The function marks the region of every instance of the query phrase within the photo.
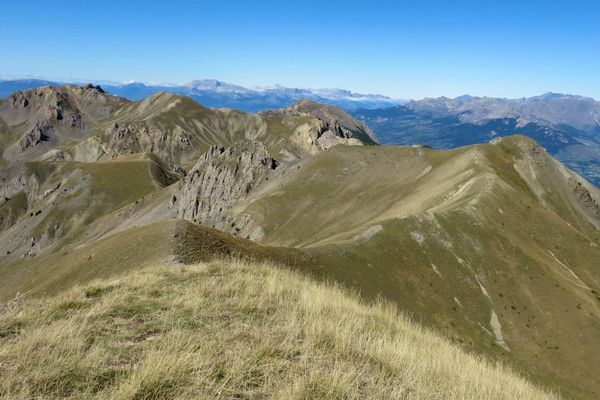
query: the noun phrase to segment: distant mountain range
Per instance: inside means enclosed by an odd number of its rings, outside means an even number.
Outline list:
[[[116,84],[112,83],[102,83],[103,89],[110,93],[132,100],[139,100],[163,91],[190,97],[206,107],[219,108],[233,108],[248,112],[257,112],[270,109],[287,107],[300,99],[308,99],[322,103],[333,105],[349,110],[360,109],[370,109],[395,106],[407,102],[375,94],[360,94],[341,89],[317,89],[289,88],[281,86],[248,88],[215,80],[195,80],[183,85],[156,85],[141,83]],[[7,97],[15,91],[44,86],[59,86],[67,83],[33,79],[23,79],[21,80],[0,80],[0,98]]]
[[[600,103],[591,98],[563,94],[547,93],[541,96],[519,99],[507,99],[483,97],[462,96],[452,99],[444,97],[436,98],[428,98],[393,107],[373,110],[357,110],[349,112],[356,118],[366,123],[377,135],[383,144],[423,144],[438,148],[454,148],[466,145],[487,142],[495,138],[517,134],[523,134],[536,140],[558,159],[597,185],[600,185]]]

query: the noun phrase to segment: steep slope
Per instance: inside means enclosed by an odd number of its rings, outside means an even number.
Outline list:
[[[177,203],[178,207],[177,214],[180,218],[209,225],[224,231],[233,229],[242,236],[255,240],[262,237],[263,231],[249,220],[242,224],[236,224],[231,214],[231,210],[248,197],[251,191],[274,175],[277,168],[277,163],[270,155],[265,145],[259,142],[254,141],[246,143],[240,142],[226,149],[215,145],[202,157],[198,161],[188,176],[181,182],[178,196],[174,197],[173,203]]]
[[[76,240],[87,232],[93,222],[133,202],[138,201],[172,183],[179,178],[172,175],[151,157],[141,157],[94,163],[64,162],[32,162],[14,165],[1,171],[0,192],[2,197],[1,208],[12,218],[5,218],[0,236],[0,260],[19,260],[23,257],[33,257],[43,251],[56,250],[64,246],[66,242]]]
[[[0,309],[0,396],[14,399],[37,398],[188,399],[192,398],[381,399],[466,399],[554,399],[554,395],[536,388],[502,366],[495,366],[462,352],[435,334],[416,325],[388,304],[367,305],[333,286],[317,284],[296,274],[269,266],[228,261],[215,261],[211,263],[181,267],[171,264],[149,267],[142,271],[72,289],[54,297],[30,300],[19,298],[5,309]]]
[[[278,244],[301,246],[350,238],[367,225],[417,214],[442,212],[479,204],[495,194],[511,194],[525,197],[540,208],[549,209],[586,234],[598,224],[598,190],[551,158],[543,148],[527,138],[517,136],[495,141],[492,145],[470,146],[451,151],[439,151],[422,147],[393,147],[389,146],[364,148],[340,147],[318,154],[291,176],[271,183],[270,191],[264,196],[266,230]],[[260,214],[261,200],[254,200],[252,207]],[[287,224],[299,228],[307,227],[308,232],[286,229]]]
[[[123,100],[114,96],[106,95],[100,87],[90,85],[83,87],[79,87],[67,85],[63,87],[45,87],[15,93],[0,103],[0,117],[6,130],[11,131],[3,133],[3,158],[10,161],[30,161],[40,156],[44,153],[69,141],[82,139],[91,133],[96,127],[97,121],[103,119],[123,104]],[[7,139],[14,138],[14,142],[10,143]]]
[[[116,112],[106,121],[109,125],[105,134],[99,142],[107,144],[109,156],[114,157],[127,152],[133,153],[142,151],[154,153],[164,158],[185,166],[194,161],[212,145],[230,146],[236,142],[244,140],[259,140],[266,144],[274,155],[283,154],[278,158],[297,159],[302,157],[307,153],[313,153],[323,148],[355,138],[360,139],[358,130],[345,135],[343,131],[334,131],[328,136],[330,120],[325,121],[308,113],[297,113],[293,115],[268,112],[264,114],[252,115],[233,110],[214,110],[205,108],[188,98],[166,93],[161,93],[139,102],[133,103]],[[321,138],[324,134],[329,140],[328,144],[322,144]],[[338,110],[340,114],[351,120],[346,114]]]
[[[0,303],[3,304],[21,293],[27,293],[32,297],[55,295],[77,284],[86,284],[95,279],[106,279],[118,274],[140,269],[149,265],[170,262],[197,263],[226,258],[242,259],[253,262],[267,262],[301,269],[312,262],[307,255],[298,250],[283,248],[262,246],[250,241],[236,238],[214,229],[180,220],[162,220],[157,222],[126,229],[86,243],[68,244],[62,247],[60,252],[46,253],[37,257],[0,263]]]
[[[600,367],[594,344],[600,340],[600,272],[599,191],[559,164],[534,142],[521,137],[512,137],[490,144],[442,152],[424,148],[369,147],[364,148],[338,147],[317,155],[289,178],[271,183],[271,190],[256,198],[240,213],[249,215],[264,231],[263,244],[300,247],[314,256],[318,265],[309,267],[316,275],[358,288],[364,295],[391,298],[421,320],[445,332],[466,347],[515,363],[543,382],[561,382],[569,394],[595,397],[599,390],[595,372]]]

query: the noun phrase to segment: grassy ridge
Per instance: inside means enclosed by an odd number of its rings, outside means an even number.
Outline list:
[[[227,261],[214,261],[191,266],[165,265],[152,267],[117,278],[74,288],[55,297],[28,300],[19,305],[13,303],[0,313],[0,397],[14,399],[37,398],[110,398],[114,399],[207,398],[363,399],[367,398],[456,399],[547,399],[555,396],[537,389],[509,371],[462,352],[438,336],[410,322],[389,304],[367,305],[339,288],[317,283],[294,273],[269,266]]]

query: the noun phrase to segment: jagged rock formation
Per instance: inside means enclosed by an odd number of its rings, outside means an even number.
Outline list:
[[[0,104],[0,117],[8,131],[20,137],[14,143],[3,143],[3,158],[12,161],[23,161],[34,160],[47,151],[55,149],[64,143],[75,140],[79,140],[90,134],[99,121],[105,118],[121,104],[121,100],[113,96],[106,95],[101,88],[91,85],[79,87],[69,85],[62,87],[45,87],[15,93]]]
[[[153,127],[149,126],[144,120],[139,122],[123,123],[115,123],[110,127],[106,131],[107,142],[103,149],[110,158],[113,159],[125,154],[144,153],[150,153],[155,154],[167,161],[171,161],[171,150],[181,153],[189,152],[193,152],[193,148],[191,138],[187,133],[183,132],[177,133],[169,142],[166,135],[162,132]]]
[[[583,207],[587,208],[596,220],[600,222],[600,206],[598,200],[593,197],[590,191],[590,188],[580,180],[574,179],[570,180],[574,192],[577,198],[580,202]]]
[[[514,146],[520,150],[521,156],[515,160],[514,166],[536,197],[539,202],[559,213],[574,226],[584,229],[586,224],[591,224],[600,230],[600,194],[596,188],[576,174],[566,168],[556,160],[542,147],[536,142],[529,140],[512,141]],[[505,146],[512,140],[504,138],[500,138],[493,143],[500,146]]]
[[[374,133],[361,121],[357,121],[336,107],[317,103],[307,99],[303,99],[293,104],[284,110],[284,113],[301,114],[306,114],[311,115],[323,122],[321,130],[317,136],[330,136],[325,140],[330,142],[332,138],[349,139],[357,139],[361,142],[369,144],[376,144],[377,140]]]
[[[333,121],[329,122],[322,120],[312,120],[299,126],[294,129],[294,134],[290,140],[309,153],[314,154],[339,144],[350,145],[363,145],[363,142],[356,138],[352,137],[349,132],[342,129],[338,123]]]
[[[277,161],[273,159],[265,145],[259,141],[237,143],[227,149],[222,146],[212,146],[198,161],[194,167],[182,181],[173,202],[177,204],[177,216],[181,218],[211,226],[218,229],[253,240],[260,239],[263,233],[261,228],[255,225],[247,215],[236,220],[232,214],[233,208],[248,197],[253,190],[270,176],[277,167]]]
[[[112,112],[121,101],[113,96],[106,95],[101,87],[89,84],[81,87],[70,85],[59,87],[45,87],[13,93],[6,101],[12,112],[5,108],[2,111],[1,116],[9,124],[19,123],[33,116],[49,121],[63,121],[70,128],[85,129],[85,118],[98,119],[106,117]]]
[[[23,152],[30,148],[49,140],[54,133],[54,128],[45,121],[38,121],[34,127],[29,131],[24,134],[18,142],[17,148],[19,152]]]

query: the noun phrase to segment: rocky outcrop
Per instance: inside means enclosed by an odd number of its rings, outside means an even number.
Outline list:
[[[89,84],[80,87],[71,85],[67,85],[59,87],[50,86],[16,92],[7,98],[5,107],[0,106],[0,117],[10,126],[16,126],[33,120],[44,121],[62,128],[73,130],[84,130],[88,127],[88,123],[108,116],[124,103],[123,99],[106,94],[101,87]]]
[[[278,166],[276,161],[271,156],[263,143],[255,141],[249,142],[239,142],[228,148],[221,146],[213,146],[201,157],[188,175],[182,181],[179,185],[179,190],[172,203],[177,209],[177,217],[211,226],[230,233],[256,240],[262,235],[262,230],[247,216],[241,216],[236,219],[232,212],[233,208],[249,196]]]
[[[283,111],[284,113],[295,114],[308,114],[322,121],[324,127],[323,136],[326,132],[331,138],[352,139],[356,139],[364,144],[376,144],[377,140],[374,133],[361,121],[356,120],[340,109],[330,105],[321,104],[307,99],[303,99],[295,103]]]
[[[134,124],[123,124],[115,123],[112,127],[108,128],[106,133],[108,142],[107,149],[111,158],[114,158],[122,154],[132,154],[142,151],[142,148],[140,144],[140,137],[149,137],[149,129],[144,123]]]
[[[600,206],[594,198],[590,192],[589,188],[580,181],[572,178],[569,182],[570,186],[572,187],[576,197],[580,203],[596,220],[600,222]]]
[[[173,135],[172,139],[163,132],[154,128],[149,126],[143,121],[138,122],[124,123],[115,123],[106,130],[107,150],[108,154],[111,158],[115,158],[120,155],[142,152],[155,154],[170,161],[173,152],[190,151],[193,149],[192,141],[189,135],[184,132],[179,132]]]
[[[349,135],[348,132],[343,130],[337,122],[331,121],[329,122],[315,119],[295,128],[290,140],[298,145],[309,153],[314,154],[339,144],[352,145],[364,145],[362,141]]]
[[[33,128],[24,134],[21,138],[17,144],[17,149],[19,152],[23,152],[37,145],[49,140],[54,132],[54,128],[48,123],[44,121],[38,121]]]
[[[81,112],[74,103],[72,92],[67,86],[63,88],[48,88],[34,89],[22,92],[16,92],[8,98],[11,109],[18,111],[25,111],[28,109],[34,113],[33,105],[37,105],[40,109],[40,113],[35,116],[38,118],[38,123],[48,124],[59,123],[63,124],[67,127],[77,129],[85,129],[86,125]]]
[[[81,89],[86,90],[90,90],[94,91],[98,93],[105,93],[105,92],[100,85],[95,85],[91,83],[87,83],[89,84],[83,85],[82,84]]]
[[[45,118],[50,121],[55,121],[64,124],[66,127],[79,130],[84,130],[86,127],[82,114],[72,103],[67,90],[57,90],[55,98],[46,105],[45,114]]]
[[[30,214],[31,216],[41,214],[40,208],[32,208],[32,205],[37,202],[41,204],[46,196],[41,190],[43,183],[44,177],[39,176],[37,172],[28,170],[27,167],[11,167],[0,171],[0,235],[18,223],[25,217]],[[17,234],[11,235],[10,242],[18,245],[21,241]],[[5,255],[4,250],[0,252],[0,258]]]
[[[9,103],[12,109],[26,108],[29,107],[30,103],[29,99],[27,98],[23,92],[16,92],[8,98]]]
[[[30,204],[43,197],[43,194],[40,189],[43,183],[44,178],[39,176],[36,172],[28,171],[27,168],[17,167],[15,168],[11,168],[0,171],[0,204],[21,196],[24,195],[25,197],[24,203],[29,203]],[[49,166],[47,171],[49,174],[53,170],[53,166]]]

